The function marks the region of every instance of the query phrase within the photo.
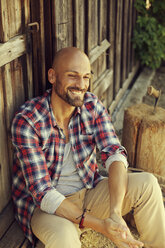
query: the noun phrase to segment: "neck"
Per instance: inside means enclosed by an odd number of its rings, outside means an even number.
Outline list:
[[[53,91],[52,92],[51,99],[51,103],[54,115],[58,124],[62,127],[65,128],[68,126],[70,119],[75,109],[75,107],[70,105],[67,103],[62,99]]]

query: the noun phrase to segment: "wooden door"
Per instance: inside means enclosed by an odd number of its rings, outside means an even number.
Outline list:
[[[0,212],[4,208],[11,198],[11,169],[13,162],[13,148],[11,142],[11,124],[14,114],[25,101],[30,98],[43,92],[46,88],[45,73],[45,53],[44,20],[44,0],[13,0],[15,1],[7,0],[0,0],[0,194],[1,198],[0,203]]]
[[[13,161],[13,157],[11,141],[11,122],[15,112],[22,103],[27,99],[32,96],[33,92],[31,68],[31,61],[30,38],[27,28],[28,23],[30,23],[30,0],[21,1],[17,0],[15,1],[5,0],[1,0],[0,3],[0,51],[0,198],[0,211],[5,207],[9,200],[11,196],[11,168]]]

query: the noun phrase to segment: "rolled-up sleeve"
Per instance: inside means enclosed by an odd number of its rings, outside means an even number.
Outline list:
[[[122,146],[121,145],[119,140],[115,132],[110,116],[107,111],[103,105],[100,101],[98,101],[96,114],[95,121],[95,137],[96,143],[98,148],[101,153],[101,157],[103,162],[103,166],[108,170],[110,165],[115,161],[119,161],[123,162],[126,168],[128,167],[127,157],[127,153],[126,149]]]

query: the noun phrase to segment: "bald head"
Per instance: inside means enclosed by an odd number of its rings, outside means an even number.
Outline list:
[[[61,66],[64,63],[66,63],[72,60],[82,60],[89,65],[90,65],[89,59],[87,55],[82,51],[79,48],[75,47],[65,47],[67,48],[63,48],[56,53],[53,61],[53,68],[57,70],[59,65]]]
[[[85,93],[88,89],[91,77],[91,68],[89,60],[86,54],[78,48],[74,47],[68,47],[62,49],[56,53],[53,63],[53,68],[50,68],[48,72],[48,78],[49,82],[53,85],[52,98],[58,100],[64,104],[68,104],[71,106],[82,106],[84,99]]]

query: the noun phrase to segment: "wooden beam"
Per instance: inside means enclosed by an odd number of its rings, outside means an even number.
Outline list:
[[[26,53],[26,35],[24,34],[25,35],[21,35],[14,37],[15,38],[9,40],[9,41],[4,43],[0,43],[0,67],[1,67],[6,64],[21,56]]]
[[[100,46],[95,47],[95,48],[90,51],[89,56],[90,62],[91,64],[98,59],[100,55],[106,51],[110,46],[110,44],[106,39],[102,41]]]
[[[102,75],[97,81],[97,87],[96,85],[95,89],[93,89],[94,94],[96,94],[101,101],[102,99],[102,98],[107,89],[110,87],[113,82],[113,71],[111,70],[106,70],[106,72],[102,74]]]

